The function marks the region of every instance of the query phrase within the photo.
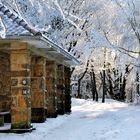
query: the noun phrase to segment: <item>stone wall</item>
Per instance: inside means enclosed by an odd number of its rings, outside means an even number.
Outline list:
[[[32,99],[31,97],[32,103],[32,122],[44,122],[46,118],[45,113],[45,99],[46,85],[45,80],[46,82],[45,75],[46,77],[45,67],[46,59],[42,57],[39,57],[35,56],[37,57],[32,57],[31,66],[31,85]]]
[[[57,97],[56,93],[57,89],[56,85],[57,79],[56,80],[57,76],[57,66],[56,62],[52,61],[46,61],[46,84],[47,90],[46,95],[47,111],[47,117],[56,117],[57,115]]]
[[[27,129],[31,127],[31,100],[30,79],[31,75],[30,74],[30,67],[31,59],[30,52],[27,47],[27,45],[26,43],[18,42],[12,42],[11,45],[10,59],[11,77],[11,117],[11,128],[14,129]]]
[[[70,113],[71,111],[71,93],[70,84],[71,76],[71,72],[69,67],[65,67],[65,111],[66,113]]]
[[[70,112],[70,73],[70,69],[65,67],[64,65],[57,64],[55,61],[47,60],[43,57],[37,55],[32,52],[28,47],[29,47],[27,43],[16,41],[12,41],[8,44],[8,48],[1,45],[0,52],[0,112],[5,112],[10,111],[11,129],[31,129],[31,121],[36,122],[44,122],[46,119],[46,117],[55,117],[59,114],[63,114],[66,112]],[[3,125],[4,117],[0,115],[0,126]]]
[[[64,66],[62,65],[58,65],[57,68],[57,110],[58,114],[62,114],[61,115],[65,113],[65,86],[64,71]]]
[[[5,112],[10,111],[11,99],[11,90],[10,92],[11,87],[10,70],[10,55],[7,53],[1,52],[0,50],[0,112]],[[4,116],[0,116],[0,126],[4,125]],[[5,120],[10,121],[10,116],[8,115],[7,114]]]
[[[6,53],[2,52],[0,52],[0,112],[5,111],[10,111],[11,97],[11,91],[10,93],[11,84],[10,79],[11,81],[10,76],[10,55]]]

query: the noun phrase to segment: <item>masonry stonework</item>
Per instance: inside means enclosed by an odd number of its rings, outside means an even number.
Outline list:
[[[57,110],[58,114],[62,114],[61,115],[65,113],[65,86],[64,71],[64,66],[59,64],[57,66]]]
[[[46,81],[45,77],[46,77],[45,67],[46,63],[46,59],[42,57],[32,57],[31,66],[32,71],[31,74],[31,82],[32,98],[32,122],[44,122],[46,118],[45,113],[45,108],[46,102],[45,98],[46,90],[46,85],[45,81]]]
[[[11,98],[10,85],[11,87],[10,78],[10,55],[7,53],[0,51],[0,112],[5,112],[10,111]],[[0,118],[0,126],[4,125],[4,116],[1,115]]]
[[[26,43],[12,42],[11,47],[10,61],[11,61],[10,65],[11,73],[11,128],[14,129],[27,129],[31,127],[31,100],[30,81],[30,60],[31,62],[30,52],[27,48],[27,44]]]
[[[0,48],[0,105],[0,126],[4,125],[5,117],[4,119],[5,114],[1,116],[2,112],[10,112],[11,129],[18,130],[26,130],[26,129],[30,130],[31,126],[31,122],[44,122],[46,119],[46,117],[55,117],[59,114],[69,113],[71,112],[70,79],[70,68],[56,62],[56,61],[47,59],[42,56],[40,56],[33,51],[27,43],[16,41],[11,41],[7,46],[3,47],[1,43]]]
[[[70,113],[71,111],[71,93],[70,82],[71,78],[70,80],[71,76],[71,72],[69,67],[65,67],[65,74],[64,72],[65,76],[65,111],[66,113]]]
[[[56,69],[57,71],[57,66],[56,62],[52,61],[46,61],[46,84],[47,90],[46,94],[47,110],[47,117],[56,117],[57,115],[57,94],[56,96],[57,88],[56,86],[57,82],[57,73]]]
[[[10,97],[11,93],[10,92],[10,84],[11,86],[10,79],[10,55],[6,53],[0,52],[0,112],[3,111],[9,111],[10,109],[11,98]]]

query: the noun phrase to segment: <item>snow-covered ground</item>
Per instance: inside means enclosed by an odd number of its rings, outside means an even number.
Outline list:
[[[36,128],[36,130],[30,133],[20,134],[0,134],[0,140],[129,140],[127,139],[134,140],[140,140],[140,106],[129,105],[125,103],[117,102],[118,101],[109,100],[108,99],[106,103],[97,103],[80,99],[72,99],[72,114],[70,115],[58,116],[57,118],[53,119],[46,119],[48,120],[44,123],[38,124],[33,124]]]

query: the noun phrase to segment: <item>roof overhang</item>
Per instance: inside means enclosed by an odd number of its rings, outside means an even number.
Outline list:
[[[15,41],[13,40],[18,41],[27,42],[29,45],[29,49],[35,53],[35,54],[48,58],[48,59],[56,61],[58,63],[62,64],[66,66],[71,66],[78,65],[79,63],[79,62],[75,57],[70,54],[65,50],[61,47],[56,44],[47,38],[47,37],[43,35],[41,36],[9,36],[5,38],[7,39],[0,39],[2,42],[2,40],[9,41]]]

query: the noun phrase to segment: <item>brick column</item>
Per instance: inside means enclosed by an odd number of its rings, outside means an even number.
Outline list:
[[[12,101],[11,102],[11,129],[27,129],[31,127],[31,103],[30,82],[30,53],[27,49],[27,45],[24,43],[17,43],[15,42],[11,44],[11,52],[10,56],[11,64],[11,97]]]
[[[65,87],[64,80],[64,66],[62,65],[58,65],[57,68],[57,106],[58,112],[57,110],[58,114],[64,114],[65,112],[65,93],[64,89],[65,91],[64,85]]]
[[[32,96],[32,122],[44,122],[46,120],[45,113],[45,97],[46,85],[45,80],[46,82],[45,78],[46,74],[45,71],[45,67],[46,59],[42,57],[32,57],[31,66],[32,71],[31,74],[31,80]]]
[[[57,99],[56,94],[57,86],[56,88],[57,80],[57,73],[56,68],[57,70],[57,66],[56,62],[52,61],[46,61],[46,83],[47,91],[46,95],[47,109],[47,117],[56,117],[57,115]]]
[[[70,68],[69,67],[65,67],[65,75],[64,73],[65,77],[65,111],[66,113],[70,113],[71,111],[71,95],[70,82],[71,75]]]

